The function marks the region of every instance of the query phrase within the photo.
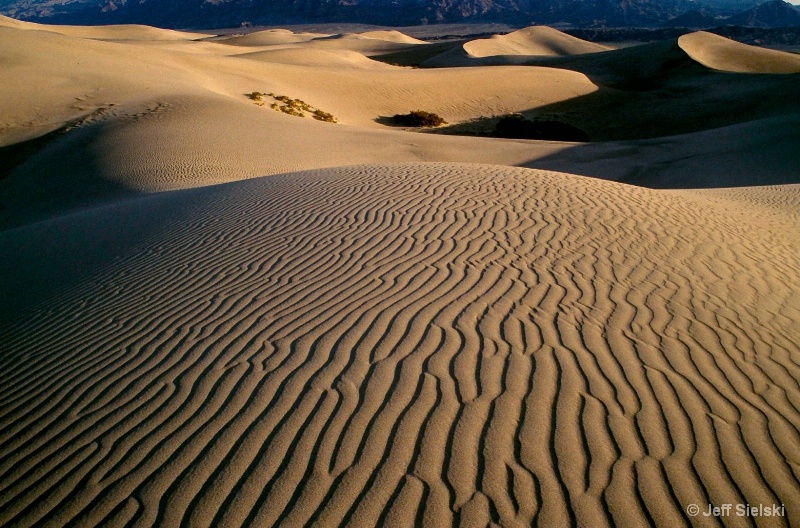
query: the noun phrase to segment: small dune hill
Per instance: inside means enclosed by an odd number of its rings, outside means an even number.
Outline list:
[[[10,27],[20,29],[34,29],[42,25],[30,22],[22,21],[12,18],[6,16],[0,15],[0,27]]]
[[[612,48],[582,40],[546,26],[534,26],[503,35],[496,35],[489,38],[439,44],[438,53],[430,53],[419,58],[418,65],[428,68],[439,68],[472,66],[521,65],[537,63],[543,59],[578,56],[607,52]]]
[[[307,66],[324,68],[345,69],[389,69],[393,67],[387,64],[373,60],[358,52],[348,50],[299,48],[292,47],[288,48],[270,49],[242,54],[238,54],[237,57],[267,62],[299,66]]]
[[[722,71],[742,73],[779,74],[800,73],[800,55],[786,52],[755,47],[733,41],[724,37],[705,32],[695,32],[678,38],[678,45],[693,59],[709,68]]]
[[[533,26],[504,35],[495,35],[490,38],[469,41],[463,45],[464,50],[472,57],[479,58],[494,56],[512,55],[545,56],[555,56],[574,55],[607,51],[608,47],[582,40],[546,26]]]
[[[55,32],[68,36],[89,39],[119,41],[177,41],[196,40],[206,38],[206,34],[184,32],[139,25],[115,25],[113,26],[46,26],[47,30],[52,32],[55,27]]]
[[[684,79],[687,75],[691,76],[705,69],[686,54],[677,44],[676,40],[669,40],[593,53],[541,56],[521,55],[490,56],[470,59],[469,64],[489,66],[511,64],[519,66],[540,66],[569,69],[575,71],[580,71],[606,86],[629,91],[646,90]]]
[[[402,44],[427,44],[427,42],[417,39],[395,30],[379,30],[377,31],[369,31],[358,34],[363,38],[369,38],[376,39]]]
[[[295,33],[289,30],[283,29],[270,29],[231,37],[223,38],[218,38],[213,41],[236,46],[256,47],[292,44],[307,42],[314,39],[327,37],[328,35],[312,33]]]
[[[447,57],[454,49],[460,52],[460,61],[465,62],[466,54],[463,49],[463,45],[467,40],[454,41],[450,40],[429,42],[425,46],[411,45],[395,50],[391,50],[383,53],[374,54],[372,58],[386,63],[404,66],[418,67],[423,66],[432,68],[445,66],[447,61],[436,57]]]
[[[384,54],[406,49],[427,46],[425,42],[407,36],[397,31],[371,31],[363,33],[342,33],[319,38],[308,44],[312,47],[330,49],[344,49],[358,52],[367,55],[375,55]]]
[[[0,16],[0,27],[9,27],[18,29],[46,31],[76,38],[99,40],[120,41],[174,41],[195,40],[206,38],[207,34],[185,32],[139,25],[78,26],[62,25],[47,25],[15,20],[7,17]]]

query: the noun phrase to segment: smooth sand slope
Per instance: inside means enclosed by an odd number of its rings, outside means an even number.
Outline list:
[[[12,258],[4,262],[2,290],[38,306],[32,314],[6,320],[0,332],[3,428],[0,437],[0,522],[22,526],[59,525],[268,526],[272,525],[435,526],[530,526],[685,526],[687,504],[785,504],[788,517],[760,524],[780,527],[800,522],[799,454],[800,298],[798,187],[693,192],[657,191],[561,174],[492,166],[449,164],[404,164],[321,170],[141,198],[0,234]],[[42,264],[43,254],[66,263],[58,270]],[[72,275],[68,288],[56,288],[59,272]],[[78,268],[86,254],[93,271]]]
[[[774,50],[757,48],[733,42],[723,37],[705,32],[698,32],[679,37],[678,42],[681,48],[694,59],[704,65],[717,70],[744,73],[800,73],[800,57],[796,54]]]
[[[83,39],[94,39],[112,41],[182,41],[199,39],[207,37],[207,34],[185,32],[151,27],[142,25],[81,26],[75,26],[63,25],[59,26],[20,21],[0,15],[0,27],[8,27],[17,29],[37,31],[45,31]]]
[[[440,68],[417,69],[386,64],[387,57],[431,57],[445,48],[389,31],[328,35],[273,30],[234,37],[197,36],[140,27],[51,28],[0,19],[0,441],[0,526],[65,526],[741,526],[742,518],[689,518],[686,506],[716,504],[785,505],[785,517],[756,519],[750,526],[800,526],[800,103],[799,79],[788,58],[750,49],[736,62],[739,45],[702,34],[636,48],[580,54],[466,56],[439,54]],[[594,142],[583,144],[424,133],[391,126],[388,117],[415,109],[437,112],[457,128],[478,130],[509,111],[568,123],[586,130]],[[294,117],[246,96],[255,91],[298,98],[337,117],[338,124]],[[521,54],[552,42],[584,45],[541,28],[493,40]]]
[[[576,38],[549,27],[543,26],[534,26],[503,35],[495,35],[490,38],[473,40],[464,44],[463,48],[470,56],[479,58],[492,56],[515,55],[527,55],[550,56],[573,55],[608,51],[610,48]]]

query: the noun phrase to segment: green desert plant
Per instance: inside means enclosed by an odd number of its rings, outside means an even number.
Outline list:
[[[420,110],[416,110],[406,114],[397,114],[393,116],[393,122],[399,126],[416,127],[435,127],[443,125],[448,123],[443,118],[436,114]]]

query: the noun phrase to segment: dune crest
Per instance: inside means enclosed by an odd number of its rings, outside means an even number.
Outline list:
[[[464,50],[472,57],[480,58],[493,56],[512,55],[553,56],[574,55],[606,51],[611,49],[602,45],[582,40],[546,26],[533,26],[504,35],[496,35],[489,38],[469,41],[463,45]]]
[[[240,54],[237,57],[268,62],[304,66],[309,66],[330,69],[365,69],[380,70],[393,69],[390,65],[372,60],[357,52],[348,50],[306,49],[293,47],[289,48],[271,49]]]
[[[399,31],[393,30],[381,30],[377,31],[369,31],[360,33],[360,36],[364,38],[370,38],[405,44],[427,44],[427,42],[406,35]]]
[[[301,43],[323,37],[327,37],[330,35],[311,33],[295,33],[289,30],[281,29],[269,29],[226,38],[217,39],[217,42],[225,43],[230,45],[251,47],[270,46]]]
[[[710,68],[723,71],[742,73],[781,74],[800,73],[800,56],[791,53],[755,47],[733,41],[724,37],[705,32],[697,32],[681,36],[678,40],[679,46],[691,57],[698,62]]]
[[[149,26],[132,24],[120,25],[94,26],[59,25],[48,25],[16,20],[0,15],[0,27],[8,27],[18,29],[36,31],[47,31],[71,37],[97,40],[148,41],[174,41],[195,40],[204,38],[209,35],[202,33],[195,33],[157,28]]]

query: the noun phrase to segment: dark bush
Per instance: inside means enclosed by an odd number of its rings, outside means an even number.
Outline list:
[[[582,130],[571,125],[557,121],[537,121],[525,119],[520,113],[501,117],[495,127],[493,136],[505,138],[581,142],[589,142],[589,135]]]
[[[411,127],[434,127],[447,124],[445,120],[436,114],[418,110],[417,111],[413,111],[408,114],[398,114],[393,116],[393,122],[397,125]]]

